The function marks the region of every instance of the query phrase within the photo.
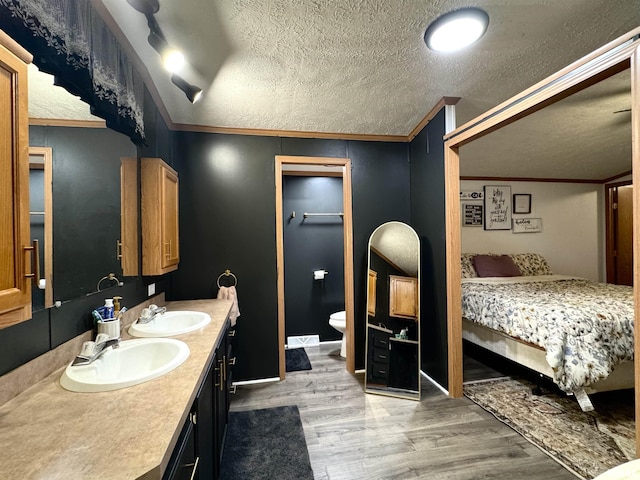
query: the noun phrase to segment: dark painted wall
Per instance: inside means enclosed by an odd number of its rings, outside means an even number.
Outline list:
[[[448,366],[447,357],[446,299],[445,228],[444,177],[444,150],[443,137],[445,133],[445,111],[441,110],[410,144],[411,170],[411,224],[421,238],[421,354],[422,370],[447,389],[448,384],[447,371]]]
[[[390,220],[409,221],[409,169],[407,145],[402,143],[357,142],[333,140],[299,139],[177,132],[173,149],[180,178],[180,204],[181,258],[179,270],[171,274],[172,299],[210,298],[216,295],[216,278],[228,267],[237,277],[240,315],[237,326],[236,350],[238,361],[234,374],[238,380],[278,377],[276,254],[275,234],[275,154],[290,155],[349,157],[352,163],[355,295],[356,367],[364,367],[364,346],[367,256],[368,238],[378,225]]]
[[[344,234],[343,221],[340,216],[321,216],[304,218],[304,212],[317,212],[334,213],[343,211],[343,178],[326,177],[285,176],[283,180],[283,221],[285,284],[285,338],[292,336],[319,335],[320,341],[340,340],[343,335],[328,324],[330,314],[345,309],[344,282]],[[322,269],[330,273],[321,280],[314,280],[312,271]],[[296,216],[292,219],[291,212],[296,212]]]

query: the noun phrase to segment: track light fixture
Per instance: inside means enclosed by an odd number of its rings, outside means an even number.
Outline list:
[[[202,89],[196,86],[190,84],[176,74],[183,66],[185,62],[184,56],[180,51],[169,46],[163,33],[154,16],[159,9],[159,4],[158,0],[126,0],[136,10],[145,15],[149,29],[148,42],[161,57],[164,68],[173,74],[171,76],[171,81],[183,91],[191,103],[195,103],[200,97],[202,93]]]
[[[171,79],[172,83],[182,90],[185,94],[191,103],[196,103],[200,98],[202,94],[202,89],[196,86],[190,84],[175,73],[171,75]]]

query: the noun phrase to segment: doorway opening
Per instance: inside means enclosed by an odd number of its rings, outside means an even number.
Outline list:
[[[606,185],[606,261],[607,283],[633,286],[633,187],[631,181],[629,181]]]
[[[285,298],[284,255],[284,222],[285,218],[283,210],[283,177],[285,173],[313,177],[342,177],[342,213],[343,233],[343,256],[344,304],[346,319],[346,369],[351,373],[355,373],[354,316],[354,289],[352,215],[351,163],[349,158],[338,158],[291,156],[275,156],[276,198],[276,239],[277,261],[278,321],[279,375],[281,380],[285,378]]]

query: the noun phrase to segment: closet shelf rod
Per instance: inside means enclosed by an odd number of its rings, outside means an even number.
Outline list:
[[[344,215],[344,213],[343,212],[333,213],[309,213],[305,212],[303,215],[305,219],[306,218],[312,216],[339,216],[343,217]]]

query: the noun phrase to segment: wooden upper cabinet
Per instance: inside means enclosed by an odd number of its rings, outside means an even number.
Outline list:
[[[400,276],[390,275],[390,287],[389,310],[389,315],[393,317],[399,317],[404,318],[417,319],[418,311],[418,304],[417,300],[418,296],[418,283],[417,278]]]
[[[30,60],[30,55],[8,37],[0,30],[0,329],[31,318],[31,284],[36,265],[37,252],[33,249],[30,242],[29,199],[28,111],[27,92],[27,64]]]
[[[160,158],[141,158],[141,165],[142,257],[142,275],[161,275],[176,270],[179,262],[178,192],[178,174]]]
[[[139,276],[138,224],[138,167],[136,158],[121,158],[121,235],[118,247],[118,256],[121,262],[122,271],[124,276]]]
[[[371,316],[375,316],[376,312],[376,299],[377,277],[377,272],[370,270],[368,272],[368,285],[367,308],[367,313]]]

